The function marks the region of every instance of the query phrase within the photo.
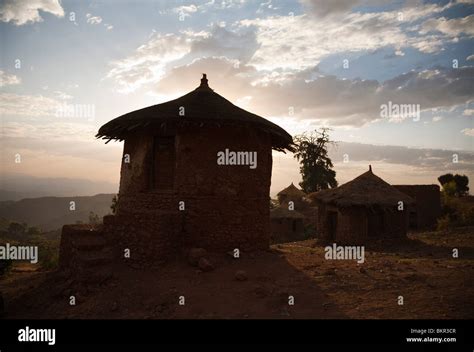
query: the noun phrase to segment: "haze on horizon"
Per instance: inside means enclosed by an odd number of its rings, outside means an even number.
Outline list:
[[[0,190],[20,192],[26,189],[54,192],[54,180],[59,179],[57,193],[94,194],[102,187],[105,193],[118,191],[122,144],[97,140],[93,137],[102,124],[127,112],[178,97],[197,87],[202,73],[207,73],[211,88],[238,106],[271,120],[293,135],[325,126],[332,129],[331,138],[339,142],[331,151],[339,184],[346,182],[367,170],[370,163],[376,174],[393,184],[434,184],[439,175],[448,172],[466,174],[474,183],[474,5],[472,1],[377,1],[351,0],[340,2],[314,0],[286,1],[268,0],[264,2],[247,0],[159,1],[120,2],[106,1],[39,0],[24,2],[5,0],[0,5],[0,30],[2,34],[2,53],[0,65],[0,107],[2,130],[2,164]],[[274,153],[271,195],[300,180],[298,164],[291,154]],[[393,103],[419,106],[419,116],[381,116],[382,106]],[[71,107],[73,114],[64,113]],[[22,162],[15,162],[19,154]]]

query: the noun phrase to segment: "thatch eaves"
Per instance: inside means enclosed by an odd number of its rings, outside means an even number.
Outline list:
[[[398,206],[400,200],[406,205],[410,205],[414,204],[414,200],[410,197],[389,184],[379,177],[374,174],[371,169],[356,178],[336,188],[319,191],[310,194],[309,199],[313,202],[334,205],[338,207],[343,207],[360,206],[372,208],[373,207],[390,208]]]
[[[192,126],[198,128],[205,126],[220,126],[224,125],[247,126],[260,129],[270,134],[273,149],[281,151],[293,151],[293,139],[286,131],[277,125],[255,114],[249,112],[236,106],[226,99],[212,90],[208,85],[206,75],[204,74],[199,87],[187,94],[174,100],[141,109],[125,114],[110,121],[102,126],[95,137],[109,140],[125,140],[128,135],[141,129],[160,128],[167,126]],[[184,108],[184,116],[180,116],[180,108]]]
[[[270,210],[270,218],[276,218],[297,219],[304,219],[305,217],[304,215],[294,210],[290,210],[285,206],[279,206]]]
[[[301,198],[306,196],[306,193],[299,189],[292,183],[290,185],[281,191],[277,194],[278,197],[283,196],[295,197],[296,198]]]

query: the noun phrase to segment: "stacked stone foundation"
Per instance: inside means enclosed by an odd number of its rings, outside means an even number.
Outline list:
[[[266,199],[251,199],[244,202],[238,199],[226,198],[190,198],[174,196],[152,195],[148,194],[128,199],[124,203],[127,207],[121,207],[113,223],[106,226],[107,231],[112,232],[117,243],[122,249],[129,248],[135,258],[144,261],[161,261],[192,247],[204,248],[211,251],[220,251],[224,252],[237,248],[244,251],[249,251],[267,249],[269,245],[269,212]],[[179,204],[184,205],[184,209],[180,210]]]
[[[101,282],[113,276],[111,265],[116,257],[114,249],[110,244],[109,238],[104,230],[102,226],[84,225],[64,225],[62,231],[60,246],[59,267],[62,271],[73,273],[75,277],[81,281],[94,282]]]

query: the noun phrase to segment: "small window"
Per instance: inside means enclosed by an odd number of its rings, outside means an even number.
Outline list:
[[[154,138],[153,162],[152,169],[153,173],[152,180],[152,188],[157,189],[172,189],[174,185],[175,163],[175,140],[174,136],[168,137],[159,136]]]

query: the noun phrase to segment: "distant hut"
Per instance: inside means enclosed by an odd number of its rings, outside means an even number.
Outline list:
[[[289,210],[287,206],[280,205],[270,211],[271,227],[271,243],[281,243],[300,240],[304,237],[304,215],[295,210]]]
[[[297,210],[303,217],[303,222],[305,227],[310,225],[313,230],[316,228],[316,219],[317,207],[313,206],[306,200],[307,194],[298,188],[292,183],[289,186],[282,190],[277,194],[278,202],[281,206],[288,208],[289,202],[293,202],[294,210]]]
[[[370,166],[368,171],[349,182],[333,189],[324,190],[314,193],[308,197],[318,205],[318,232],[322,239],[339,243],[358,244],[364,244],[372,239],[385,238],[395,238],[406,237],[409,209],[414,203],[413,199],[395,188],[374,174]]]
[[[290,185],[278,193],[277,196],[280,205],[281,204],[288,204],[291,200],[294,204],[296,208],[300,208],[305,206],[303,199],[306,195],[303,191],[299,189],[292,183]]]
[[[238,248],[245,250],[263,249],[268,247],[270,234],[269,208],[268,204],[272,164],[272,149],[279,151],[292,150],[292,137],[284,130],[266,119],[237,107],[211,89],[205,73],[198,88],[177,99],[128,113],[107,123],[100,128],[97,137],[102,139],[125,141],[122,160],[120,186],[115,219],[107,221],[116,235],[116,240],[122,248],[130,248],[133,255],[143,258],[159,258],[185,247],[203,247],[210,250],[227,250]],[[256,153],[256,165],[250,165],[251,153]]]

